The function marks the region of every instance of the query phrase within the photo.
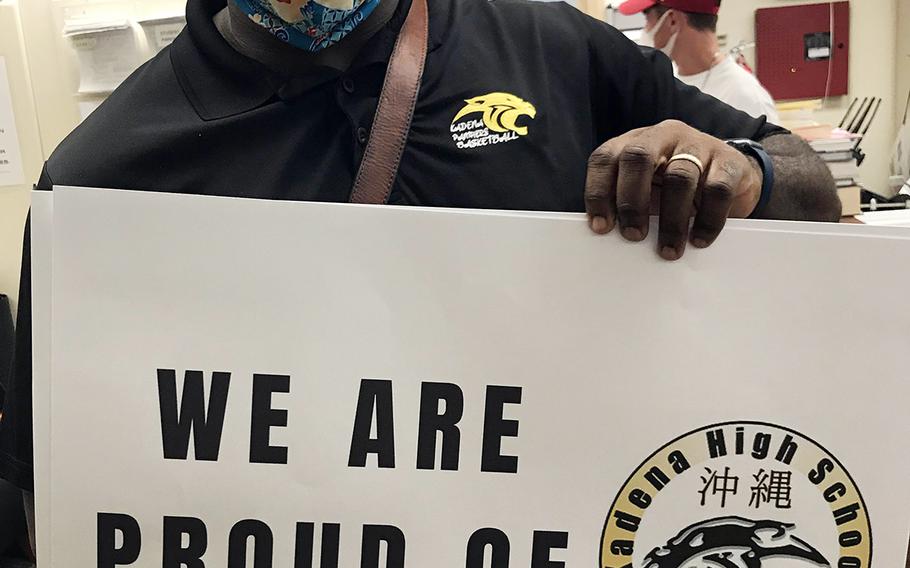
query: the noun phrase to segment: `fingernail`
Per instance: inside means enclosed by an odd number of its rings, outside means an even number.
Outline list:
[[[692,242],[693,245],[698,248],[705,248],[709,246],[709,244],[705,239],[699,238],[695,238]]]
[[[660,256],[666,260],[673,261],[680,259],[680,255],[679,251],[675,248],[671,246],[664,246],[661,250]]]
[[[622,233],[624,237],[628,240],[633,241],[641,241],[644,237],[642,232],[639,228],[635,227],[627,227],[622,229]]]
[[[605,233],[608,228],[607,220],[601,216],[596,216],[592,218],[591,227],[594,232],[599,233]]]

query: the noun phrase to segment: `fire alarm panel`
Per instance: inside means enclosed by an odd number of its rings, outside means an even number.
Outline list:
[[[846,95],[848,88],[849,28],[849,1],[762,9],[756,10],[756,59],[758,79],[776,100],[799,99]]]

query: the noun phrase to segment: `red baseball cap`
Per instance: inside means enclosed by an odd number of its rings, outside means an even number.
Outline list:
[[[627,0],[618,7],[619,12],[625,15],[630,15],[642,12],[656,5],[660,5],[685,12],[717,15],[720,7],[718,0]]]

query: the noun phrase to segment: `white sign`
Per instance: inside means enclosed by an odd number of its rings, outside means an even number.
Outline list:
[[[49,394],[36,383],[37,404],[50,409],[50,428],[40,430],[37,448],[49,475],[49,540],[38,545],[67,566],[459,568],[581,568],[903,566],[910,527],[910,428],[906,358],[910,311],[863,300],[866,284],[874,283],[878,297],[901,297],[910,268],[910,230],[733,221],[715,246],[671,264],[658,260],[650,244],[592,235],[580,215],[516,214],[266,201],[61,188],[39,214],[41,244],[35,252],[42,283],[34,299],[41,316],[38,353],[52,352],[35,377],[50,376]]]
[[[21,185],[25,183],[20,145],[16,125],[11,93],[7,71],[5,58],[0,55],[0,186]]]

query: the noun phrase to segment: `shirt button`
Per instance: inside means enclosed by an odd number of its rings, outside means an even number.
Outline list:
[[[351,78],[346,77],[342,81],[342,86],[343,90],[349,94],[353,94],[355,89],[354,82]]]
[[[357,138],[360,144],[364,145],[368,142],[369,138],[369,133],[367,129],[363,127],[359,127],[356,132]]]

